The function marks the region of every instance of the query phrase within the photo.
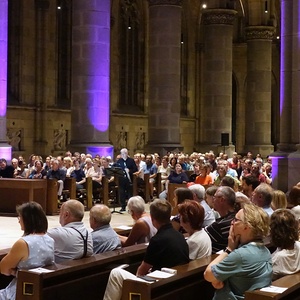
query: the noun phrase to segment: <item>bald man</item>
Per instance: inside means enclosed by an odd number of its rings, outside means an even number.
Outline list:
[[[90,226],[93,230],[91,234],[93,239],[93,249],[94,253],[101,253],[119,248],[121,248],[121,242],[117,234],[110,225],[111,217],[111,212],[107,205],[99,204],[92,207],[90,211]]]
[[[87,229],[82,221],[84,214],[84,207],[82,203],[77,200],[67,200],[62,206],[60,210],[59,221],[62,226],[48,230],[48,235],[53,238],[55,242],[54,246],[55,262],[58,263],[65,260],[70,259],[79,259],[84,257],[93,255],[93,248],[92,235]]]

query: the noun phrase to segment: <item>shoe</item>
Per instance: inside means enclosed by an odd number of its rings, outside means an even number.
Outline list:
[[[126,211],[125,208],[121,208],[120,211],[121,212],[125,212]]]

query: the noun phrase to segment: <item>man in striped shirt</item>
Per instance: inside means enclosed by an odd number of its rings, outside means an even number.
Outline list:
[[[213,223],[205,228],[206,232],[207,232],[211,239],[212,245],[212,253],[215,253],[221,250],[225,249],[228,243],[228,239],[229,231],[231,224],[236,212],[235,207],[236,199],[236,195],[233,189],[227,186],[222,186],[217,189],[213,199],[214,209],[219,213],[221,217],[219,218]]]

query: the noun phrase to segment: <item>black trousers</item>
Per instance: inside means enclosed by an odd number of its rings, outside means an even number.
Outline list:
[[[133,196],[133,187],[131,183],[128,179],[127,177],[120,177],[119,180],[119,198],[122,210],[126,208],[126,200]]]

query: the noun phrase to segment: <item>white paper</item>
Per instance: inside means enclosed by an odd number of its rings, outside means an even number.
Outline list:
[[[132,228],[132,226],[120,225],[122,226],[115,227],[115,228],[123,230],[131,230]]]
[[[45,273],[54,272],[54,270],[50,270],[45,268],[39,267],[37,268],[30,269],[27,271],[29,271],[37,273]]]
[[[147,276],[159,279],[166,278],[168,278],[173,276],[176,274],[173,274],[157,270],[148,274],[147,275]]]
[[[282,293],[286,290],[288,289],[286,288],[274,286],[270,286],[268,287],[262,288],[261,291],[267,292],[278,293]]]

